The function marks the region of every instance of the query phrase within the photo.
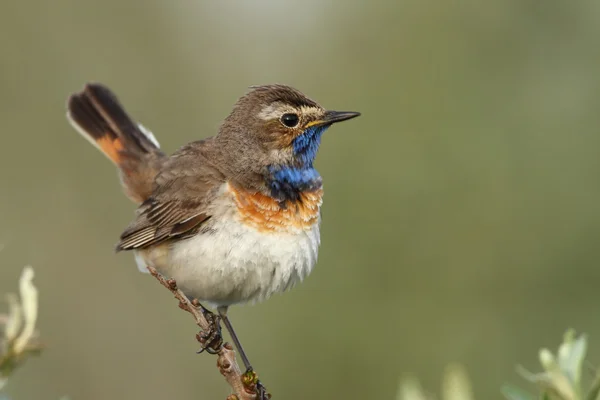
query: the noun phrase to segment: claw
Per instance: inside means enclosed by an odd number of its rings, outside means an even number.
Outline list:
[[[223,345],[220,323],[220,317],[215,315],[200,304],[196,300],[194,305],[198,304],[207,321],[212,325],[207,331],[200,331],[196,336],[197,340],[202,344],[202,348],[196,352],[198,355],[205,351],[209,354],[218,354],[218,353]]]
[[[208,354],[213,355],[217,355],[221,349],[222,346],[220,344],[217,349],[213,349],[212,345],[207,347],[197,352],[197,354],[199,354],[203,351],[206,351]]]

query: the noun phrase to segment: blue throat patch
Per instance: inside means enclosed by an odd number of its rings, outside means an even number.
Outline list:
[[[294,201],[299,199],[301,192],[308,191],[313,191],[319,189],[322,184],[321,176],[313,167],[313,163],[319,147],[322,135],[329,126],[321,126],[319,127],[311,127],[307,129],[300,135],[294,139],[292,143],[294,155],[300,166],[274,165],[269,167],[270,176],[269,185],[273,197],[279,199],[283,202],[290,200]]]
[[[295,138],[292,143],[295,156],[302,165],[312,167],[315,158],[321,141],[321,136],[329,126],[315,126],[307,129],[300,135]]]

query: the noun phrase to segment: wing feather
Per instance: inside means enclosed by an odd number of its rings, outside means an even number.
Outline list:
[[[115,250],[131,250],[149,247],[176,238],[187,237],[197,232],[199,227],[211,217],[208,211],[208,206],[221,185],[225,182],[224,176],[213,164],[210,156],[211,138],[201,141],[192,143],[184,147],[171,156],[155,179],[155,187],[152,196],[138,207],[136,218],[122,234]]]

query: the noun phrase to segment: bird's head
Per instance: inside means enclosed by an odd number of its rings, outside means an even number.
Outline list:
[[[344,112],[327,110],[294,88],[283,85],[268,85],[254,87],[245,95],[239,99],[231,113],[224,122],[217,137],[224,151],[229,152],[228,163],[235,164],[236,174],[251,173],[261,175],[269,191],[276,197],[288,197],[295,192],[320,188],[321,178],[312,166],[319,147],[322,135],[332,124],[360,116],[358,112]]]

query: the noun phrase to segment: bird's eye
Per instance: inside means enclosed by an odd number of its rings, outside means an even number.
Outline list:
[[[281,116],[281,122],[286,126],[291,128],[297,126],[299,121],[299,119],[298,115],[291,113],[286,113]]]

